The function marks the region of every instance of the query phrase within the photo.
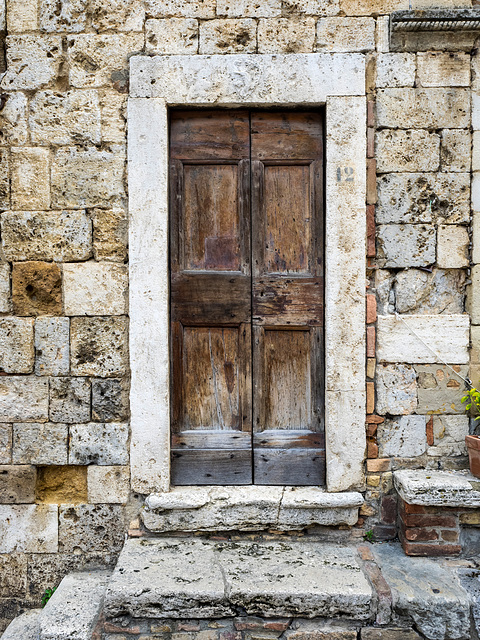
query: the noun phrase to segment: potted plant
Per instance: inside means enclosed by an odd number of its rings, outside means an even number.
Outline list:
[[[467,435],[465,439],[468,452],[471,473],[480,479],[480,436],[474,435]],[[466,409],[468,412],[473,406],[477,413],[480,414],[480,392],[476,388],[472,387],[462,399],[462,403],[466,403]],[[480,415],[475,416],[476,421],[480,420]]]

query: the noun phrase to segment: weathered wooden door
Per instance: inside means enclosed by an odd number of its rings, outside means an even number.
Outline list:
[[[313,485],[324,484],[325,467],[323,401],[323,208],[322,177],[323,129],[319,113],[224,111],[177,111],[172,113],[170,136],[172,447],[172,484],[270,484]]]

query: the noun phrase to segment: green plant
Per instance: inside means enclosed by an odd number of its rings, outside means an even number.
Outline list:
[[[461,402],[463,403],[467,403],[465,407],[466,411],[471,410],[472,406],[476,409],[478,414],[475,418],[476,421],[480,420],[480,392],[474,387],[470,388],[472,389],[467,390],[466,394],[462,397]]]
[[[41,603],[42,607],[46,607],[45,606],[56,590],[56,586],[52,588],[46,588],[43,594],[41,599]]]
[[[362,538],[366,541],[373,543],[374,539],[374,534],[373,530],[367,530]]]

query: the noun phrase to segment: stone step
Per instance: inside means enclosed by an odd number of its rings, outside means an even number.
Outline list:
[[[1,640],[38,640],[39,636],[39,622],[42,609],[32,609],[22,614],[13,620],[1,636]]]

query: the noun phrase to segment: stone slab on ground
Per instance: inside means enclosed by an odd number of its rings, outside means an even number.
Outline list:
[[[2,640],[38,640],[39,627],[40,609],[34,609],[27,611],[13,620],[1,636]]]
[[[357,551],[353,548],[301,541],[225,542],[191,539],[164,539],[127,540],[106,593],[105,612],[106,619],[127,614],[135,618],[149,617],[202,618],[234,616],[239,607],[249,615],[314,617],[323,616],[363,620],[371,618],[373,597],[372,589],[360,567]]]
[[[396,489],[405,502],[416,505],[473,508],[480,508],[480,481],[467,471],[444,471],[422,470],[401,470],[394,472],[394,481]]]

